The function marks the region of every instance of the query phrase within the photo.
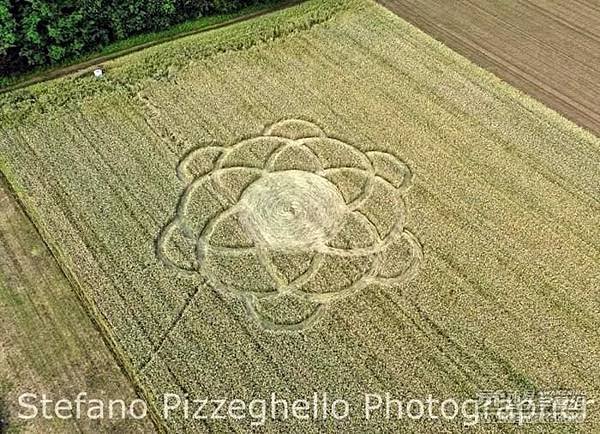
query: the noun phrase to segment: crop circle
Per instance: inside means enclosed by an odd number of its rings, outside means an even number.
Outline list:
[[[333,237],[342,217],[345,205],[342,197],[334,185],[323,177],[307,172],[296,170],[270,173],[260,178],[245,191],[240,201],[240,205],[246,212],[246,222],[251,231],[256,237],[255,241],[274,249],[307,249],[325,245],[329,239]]]
[[[208,146],[195,149],[180,162],[177,175],[188,185],[180,198],[175,216],[159,235],[157,253],[163,261],[177,269],[202,275],[214,287],[243,300],[250,315],[265,329],[284,331],[300,331],[315,323],[333,303],[357,293],[370,284],[399,285],[414,277],[422,260],[422,247],[414,234],[405,228],[406,210],[404,195],[413,180],[409,167],[392,154],[379,151],[362,151],[340,140],[329,137],[314,123],[289,118],[266,129],[261,136],[242,141],[230,147]]]

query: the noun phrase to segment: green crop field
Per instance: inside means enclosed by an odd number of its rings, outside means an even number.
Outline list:
[[[270,432],[358,432],[393,431],[402,427],[415,432],[459,431],[463,422],[388,420],[380,410],[367,420],[360,409],[364,393],[388,393],[395,397],[476,398],[479,391],[578,390],[595,397],[600,388],[600,201],[600,140],[471,63],[370,0],[312,0],[265,17],[158,46],[107,63],[104,77],[70,76],[0,96],[0,167],[124,367],[149,405],[160,428],[171,431],[244,432],[254,419],[189,420],[181,408],[164,417],[161,397],[164,393],[229,399],[312,398],[316,391],[321,406],[343,397],[353,405],[348,418],[319,415],[317,420],[266,420],[263,430]],[[540,426],[539,432],[600,429],[593,405],[585,425]]]

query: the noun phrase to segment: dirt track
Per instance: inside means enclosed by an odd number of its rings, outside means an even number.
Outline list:
[[[530,94],[547,105],[596,134],[600,134],[600,48],[600,3],[589,0],[573,0],[566,2],[554,0],[508,1],[480,0],[476,1],[462,0],[449,2],[444,0],[378,0],[385,6],[429,34],[511,84]]]
[[[270,7],[237,17],[227,21],[177,34],[168,36],[135,46],[104,55],[98,56],[82,62],[67,66],[49,70],[33,76],[30,78],[12,85],[0,89],[0,94],[20,89],[38,83],[58,78],[69,74],[78,73],[90,73],[103,63],[148,48],[171,41],[196,34],[218,29],[240,22],[259,17],[294,5],[300,2],[300,0],[290,0],[278,3]]]

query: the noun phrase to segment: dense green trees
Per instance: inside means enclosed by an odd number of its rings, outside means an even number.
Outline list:
[[[145,32],[160,30],[174,24],[208,14],[232,11],[258,0],[80,0],[0,0],[0,78],[5,76],[37,67],[55,64],[101,48],[108,43],[133,35]]]
[[[9,48],[13,47],[17,40],[16,29],[17,27],[16,22],[11,12],[8,0],[0,0],[0,56],[4,55]]]

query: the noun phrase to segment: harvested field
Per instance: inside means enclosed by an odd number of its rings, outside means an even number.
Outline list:
[[[103,400],[117,399],[134,400],[136,395],[103,342],[100,335],[83,309],[72,288],[29,220],[24,214],[8,189],[4,179],[0,177],[0,405],[0,417],[6,424],[0,423],[0,432],[36,432],[45,433],[86,432],[154,432],[150,421],[121,420],[57,419],[50,421],[39,418],[26,421],[16,417],[21,412],[27,416],[30,412],[18,406],[18,396],[24,393],[44,394],[51,400],[66,398],[73,400],[84,389],[90,397]]]
[[[463,420],[445,423],[387,419],[380,412],[368,420],[361,416],[364,393],[388,393],[401,399],[424,397],[471,399],[482,390],[582,390],[595,397],[600,389],[600,298],[599,160],[600,140],[476,66],[370,0],[314,1],[259,19],[145,50],[110,63],[102,81],[85,77],[60,79],[0,97],[3,106],[0,127],[0,166],[64,268],[75,282],[119,357],[160,418],[161,394],[172,393],[211,398],[270,399],[271,394],[290,400],[326,393],[330,400],[343,397],[353,405],[348,419],[265,421],[266,432],[367,432],[409,429],[413,432],[461,431]],[[170,431],[246,432],[254,420],[191,420],[177,410],[162,424]],[[584,429],[598,430],[598,416],[591,413]],[[539,432],[565,432],[565,425],[545,426]]]
[[[596,134],[600,134],[600,32],[600,3],[588,0],[558,1],[554,0],[504,1],[486,0],[480,1],[462,0],[449,2],[444,0],[380,0],[380,3],[451,48],[557,111]]]

